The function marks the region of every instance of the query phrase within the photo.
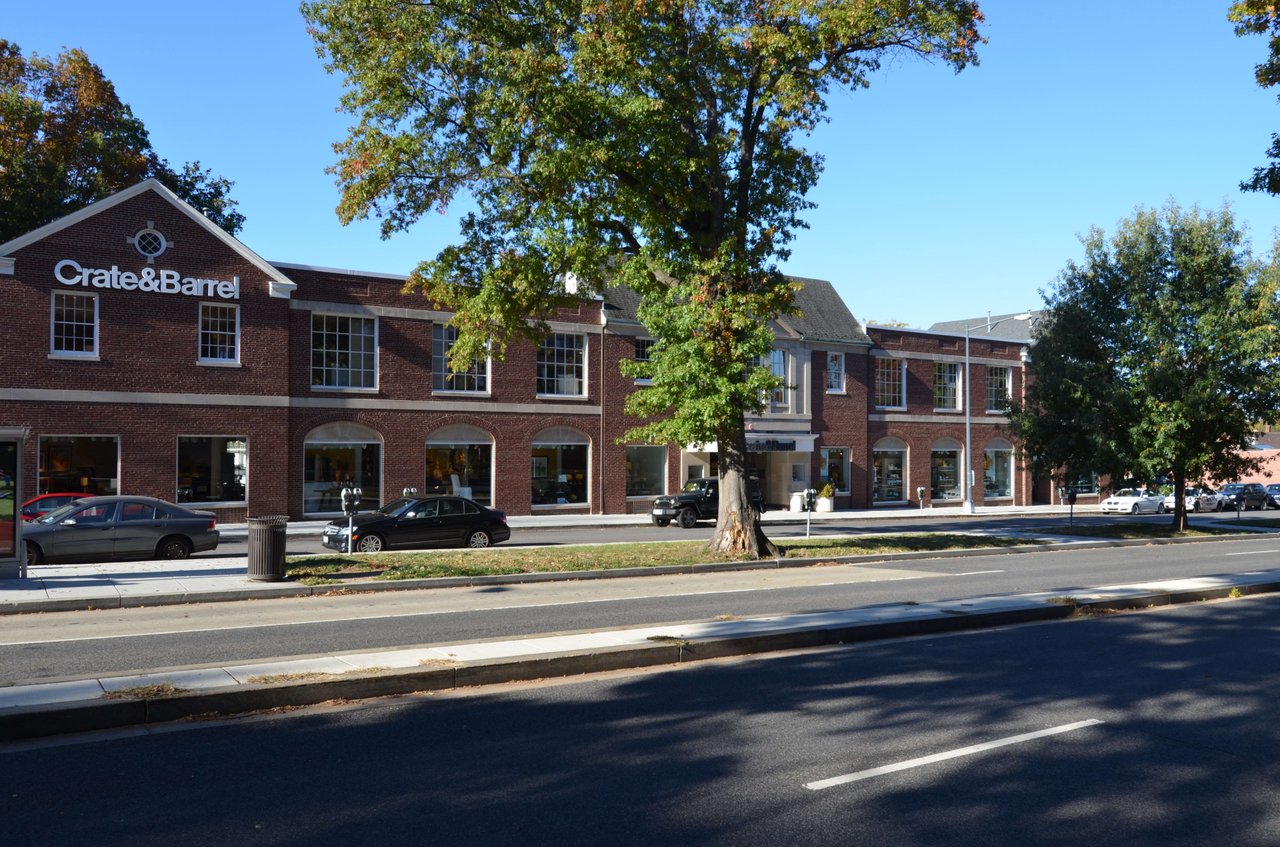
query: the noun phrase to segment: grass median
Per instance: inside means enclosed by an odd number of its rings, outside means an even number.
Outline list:
[[[444,577],[655,568],[734,561],[727,557],[714,557],[707,554],[705,541],[534,547],[499,547],[481,550],[408,551],[361,555],[336,554],[289,558],[287,576],[309,584],[340,582],[342,578],[363,577],[392,580]],[[783,559],[837,559],[843,557],[899,553],[1012,547],[1041,542],[1007,538],[945,533],[932,534],[825,538],[789,540],[779,545]]]

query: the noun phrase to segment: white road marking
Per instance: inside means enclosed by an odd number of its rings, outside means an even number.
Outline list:
[[[836,786],[934,763],[1071,731],[1104,723],[1096,718],[1019,735],[893,764],[805,784],[805,788],[816,791]]]
[[[958,576],[982,575],[1004,573],[1004,570],[982,570],[984,571],[962,572],[953,575]]]
[[[1259,551],[1253,551],[1229,553],[1222,554],[1225,556],[1242,556],[1259,555],[1280,553],[1280,550],[1261,550]]]

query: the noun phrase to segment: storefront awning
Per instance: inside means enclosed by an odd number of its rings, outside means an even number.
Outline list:
[[[755,433],[747,433],[747,451],[752,453],[773,452],[813,452],[818,435],[809,433]],[[703,444],[690,444],[685,447],[688,452],[718,452],[718,442],[710,442]]]

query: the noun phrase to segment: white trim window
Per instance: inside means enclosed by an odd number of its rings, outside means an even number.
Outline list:
[[[201,302],[199,312],[198,355],[197,362],[201,364],[239,364],[239,305],[230,304]]]
[[[1000,414],[1006,413],[1009,409],[1011,398],[1011,367],[987,366],[986,371],[986,412]]]
[[[843,352],[827,352],[826,394],[846,394],[845,381],[845,358]]]
[[[935,362],[933,392],[935,410],[946,411],[961,410],[960,373],[960,364],[952,362]]]
[[[584,397],[586,393],[586,339],[584,335],[568,333],[552,333],[538,347],[536,363],[536,392],[539,396]]]
[[[638,363],[647,365],[651,362],[650,352],[657,339],[640,337],[635,339],[635,347],[634,360]],[[638,377],[634,380],[636,384],[647,385],[652,383],[652,377]]]
[[[345,315],[314,313],[312,317],[311,367],[313,390],[377,389],[377,318]]]
[[[478,394],[489,394],[490,361],[489,357],[473,359],[469,368],[459,373],[451,372],[448,361],[448,354],[456,342],[458,335],[456,327],[438,324],[434,326],[432,340],[432,388],[434,392],[454,392]]]
[[[772,409],[776,411],[784,411],[790,409],[790,398],[791,388],[788,378],[788,357],[786,351],[781,349],[773,349],[770,354],[769,365],[772,375],[781,379],[783,383],[773,390],[770,400]]]
[[[889,357],[876,357],[875,362],[875,405],[879,408],[905,408],[905,370],[903,360]]]
[[[50,329],[50,355],[58,357],[97,358],[99,354],[98,339],[99,313],[97,294],[92,294],[52,291],[51,296]]]

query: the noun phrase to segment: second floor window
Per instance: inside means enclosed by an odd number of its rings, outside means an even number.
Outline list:
[[[655,339],[645,338],[637,338],[635,341],[635,362],[647,365],[650,361],[650,351],[655,343]],[[651,382],[651,377],[637,377],[636,382],[646,384]]]
[[[844,354],[840,352],[828,352],[827,357],[827,380],[826,389],[827,393],[834,393],[841,394],[845,392],[845,377]]]
[[[536,366],[537,370],[536,393],[541,395],[585,397],[585,336],[567,333],[553,333],[544,340],[538,349]]]
[[[457,339],[457,329],[450,326],[436,325],[433,331],[432,386],[434,391],[488,392],[489,364],[488,359],[474,359],[468,369],[459,373],[451,372],[447,355]]]
[[[55,291],[52,295],[51,310],[51,354],[67,356],[93,357],[98,355],[98,297],[93,294],[68,293]]]
[[[770,359],[770,369],[772,374],[782,380],[783,384],[774,389],[771,398],[771,405],[776,409],[788,408],[789,387],[787,383],[787,368],[786,351],[776,349],[771,352]]]
[[[959,393],[960,375],[960,367],[959,363],[939,362],[934,362],[934,409],[940,409],[951,410],[960,409],[960,397]]]
[[[991,412],[1004,412],[1008,410],[1010,403],[1010,368],[1004,367],[988,366],[986,370],[987,374],[986,391],[986,411]]]
[[[377,365],[376,319],[342,315],[312,314],[311,368],[313,388],[352,388],[369,389],[376,388]]]
[[[198,361],[210,363],[235,363],[239,361],[239,352],[238,348],[239,334],[238,320],[239,306],[210,303],[200,303],[200,316]]]
[[[875,403],[876,407],[901,408],[905,406],[903,385],[904,381],[903,361],[898,359],[882,357],[875,360]]]

